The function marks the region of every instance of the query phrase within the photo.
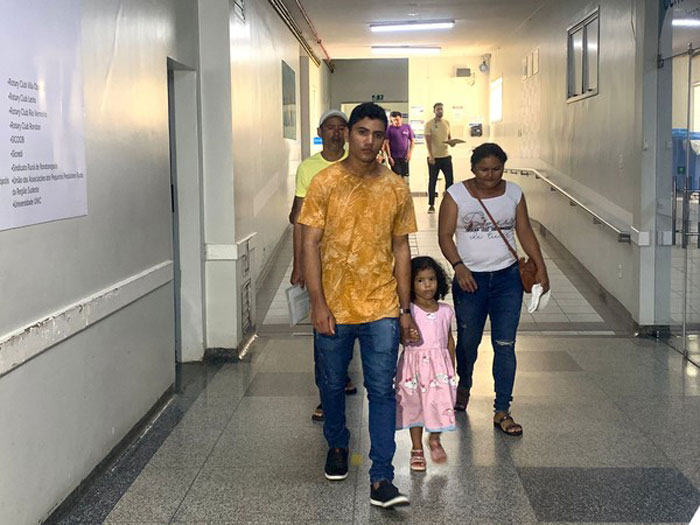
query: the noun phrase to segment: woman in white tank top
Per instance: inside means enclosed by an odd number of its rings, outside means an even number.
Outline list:
[[[516,423],[509,413],[516,368],[515,341],[520,315],[523,291],[517,261],[501,235],[500,230],[512,248],[516,249],[516,235],[524,251],[537,264],[537,280],[546,291],[550,288],[547,273],[539,245],[530,223],[524,196],[518,185],[502,179],[507,155],[497,144],[485,143],[474,149],[471,159],[471,169],[474,177],[451,186],[442,202],[439,217],[439,241],[442,252],[455,269],[453,292],[458,329],[456,352],[459,378],[456,410],[465,410],[468,403],[473,371],[487,316],[491,321],[492,344],[494,351],[493,373],[495,384],[494,425],[509,436],[522,435],[522,426]]]

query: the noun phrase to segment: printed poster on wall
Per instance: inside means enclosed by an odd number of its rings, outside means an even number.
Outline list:
[[[87,215],[87,201],[83,116],[83,82],[81,62],[81,23],[80,0],[54,0],[48,2],[0,0],[0,90],[0,157],[0,230]]]

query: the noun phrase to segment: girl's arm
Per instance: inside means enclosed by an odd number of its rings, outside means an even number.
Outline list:
[[[537,267],[537,280],[543,287],[545,293],[549,290],[550,286],[546,267],[538,241],[535,235],[530,222],[524,193],[516,209],[516,231],[518,239],[525,252],[535,263]]]
[[[455,348],[456,347],[454,338],[452,332],[451,328],[450,327],[448,334],[448,350],[452,361],[453,367],[453,369],[456,369],[456,365]]]

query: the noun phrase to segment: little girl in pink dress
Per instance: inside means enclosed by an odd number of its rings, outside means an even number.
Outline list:
[[[412,275],[411,306],[412,315],[420,330],[421,340],[418,344],[406,345],[399,359],[396,380],[397,412],[397,430],[409,428],[412,441],[410,468],[415,471],[426,471],[422,440],[423,428],[430,433],[428,444],[433,462],[441,463],[446,461],[447,456],[440,442],[440,432],[455,430],[454,409],[457,383],[454,370],[454,353],[455,345],[451,330],[451,325],[454,314],[452,307],[437,300],[444,298],[449,289],[445,272],[435,260],[429,257],[415,257],[411,264]]]

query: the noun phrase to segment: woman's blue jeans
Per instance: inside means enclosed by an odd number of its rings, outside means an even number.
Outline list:
[[[494,405],[495,411],[508,411],[511,403],[516,369],[515,342],[520,316],[523,294],[522,285],[517,262],[510,267],[492,272],[471,272],[478,287],[472,294],[461,289],[456,279],[453,282],[453,293],[458,333],[456,349],[457,369],[460,378],[459,387],[467,390],[471,389],[473,370],[477,357],[478,348],[481,342],[487,315],[491,322],[491,339],[494,352],[493,369],[496,396]]]
[[[348,448],[350,433],[346,426],[345,411],[345,389],[348,367],[353,352],[355,340],[359,338],[365,387],[368,393],[369,407],[369,429],[371,445],[369,456],[372,462],[369,474],[372,483],[384,480],[394,480],[394,471],[392,463],[395,449],[396,400],[394,386],[396,371],[400,330],[398,318],[385,318],[372,322],[357,324],[337,324],[335,335],[327,336],[314,332],[315,372],[324,414],[324,435],[330,448]]]

